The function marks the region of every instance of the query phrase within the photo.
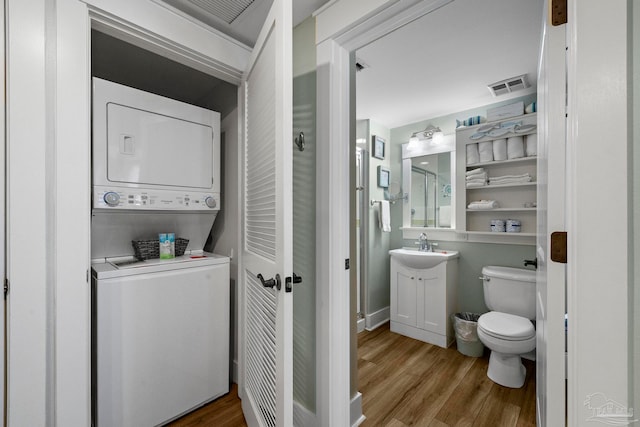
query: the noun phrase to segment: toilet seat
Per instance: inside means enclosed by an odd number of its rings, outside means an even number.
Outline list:
[[[485,334],[495,338],[510,341],[526,341],[535,337],[536,333],[535,329],[531,321],[523,317],[506,313],[492,311],[484,314],[478,319],[478,328],[482,330]]]

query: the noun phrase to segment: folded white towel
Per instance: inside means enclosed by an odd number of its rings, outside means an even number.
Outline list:
[[[507,159],[507,140],[504,138],[500,139],[493,140],[493,155],[495,161],[503,161]]]
[[[493,148],[493,141],[486,141],[484,142],[479,142],[478,145],[479,155],[479,159],[481,163],[494,161]]]
[[[466,176],[469,177],[474,175],[486,173],[484,168],[475,168],[477,169],[473,169],[466,172]]]
[[[499,203],[497,201],[493,200],[482,200],[478,201],[475,201],[471,202],[468,206],[469,209],[494,209],[499,207]]]
[[[479,156],[478,145],[477,143],[474,143],[466,145],[467,163],[468,165],[478,163],[479,161]]]
[[[537,134],[529,134],[531,135],[527,135],[525,140],[526,146],[526,155],[527,157],[532,156],[536,156],[537,154]]]
[[[488,177],[487,173],[481,173],[483,174],[478,174],[467,177],[466,176],[466,180],[467,182],[473,180],[482,180],[486,181],[488,178]]]
[[[491,181],[490,180],[489,185],[495,185],[493,186],[502,185],[523,184],[531,182],[531,179],[527,179],[521,178],[523,179],[513,179],[501,181]]]
[[[484,187],[488,184],[487,183],[483,181],[484,182],[467,182],[466,184],[466,188],[477,188]]]
[[[471,179],[467,179],[466,181],[467,185],[469,183],[486,183],[487,181],[487,177],[485,176],[481,177]]]
[[[522,136],[515,136],[507,139],[507,155],[508,159],[520,158],[524,157],[524,141]]]
[[[491,181],[496,181],[512,179],[531,178],[530,174],[528,173],[524,173],[526,174],[516,175],[506,175],[495,177],[489,177],[490,182]]]
[[[390,206],[389,201],[384,200],[378,203],[379,209],[378,216],[379,222],[379,226],[382,232],[391,232],[390,219]]]

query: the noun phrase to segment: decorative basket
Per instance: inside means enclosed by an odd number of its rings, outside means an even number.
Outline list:
[[[152,239],[150,240],[133,240],[132,245],[134,249],[134,255],[137,259],[142,261],[148,259],[152,259],[159,258],[159,239]],[[189,242],[189,239],[181,238],[175,238],[175,256],[183,256]]]

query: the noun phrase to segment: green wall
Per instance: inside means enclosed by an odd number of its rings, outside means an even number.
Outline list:
[[[439,249],[448,250],[455,250],[460,252],[458,277],[458,310],[482,313],[487,311],[483,296],[482,283],[479,279],[483,265],[496,265],[523,268],[523,259],[535,259],[535,245],[514,245],[460,242],[451,242],[439,241]],[[522,97],[448,115],[429,119],[395,128],[390,131],[391,174],[401,182],[402,167],[401,150],[401,144],[406,143],[413,132],[423,130],[430,124],[440,127],[445,134],[455,133],[456,119],[460,120],[479,115],[485,117],[487,108],[523,101],[526,106],[537,98],[535,94],[530,94]],[[390,244],[390,249],[405,247],[414,247],[415,240],[402,240],[402,203],[396,203],[392,208],[392,234]]]

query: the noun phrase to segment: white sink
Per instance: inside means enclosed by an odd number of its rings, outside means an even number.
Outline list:
[[[401,264],[409,268],[418,269],[425,269],[434,267],[441,263],[450,259],[457,258],[459,255],[458,251],[443,251],[429,252],[419,251],[415,249],[410,249],[402,248],[389,251],[390,256]]]

